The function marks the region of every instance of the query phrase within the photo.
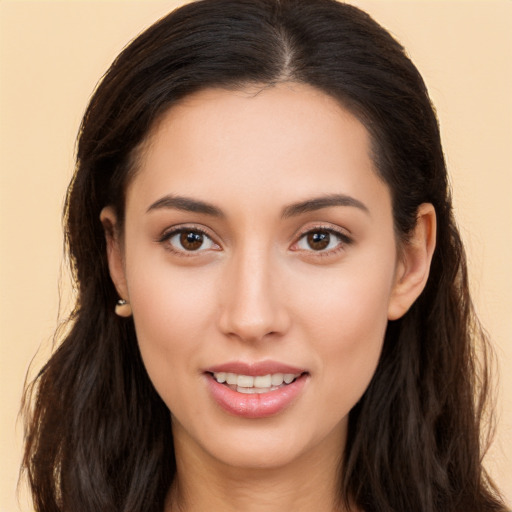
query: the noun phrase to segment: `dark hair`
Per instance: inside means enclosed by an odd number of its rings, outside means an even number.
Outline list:
[[[234,89],[252,85],[271,86],[284,80],[308,84],[335,98],[364,124],[371,135],[376,169],[391,190],[396,233],[405,244],[415,223],[419,204],[433,203],[438,220],[437,245],[428,282],[422,295],[401,319],[389,322],[378,368],[365,394],[350,413],[348,440],[343,456],[339,499],[353,502],[367,512],[406,511],[424,512],[465,510],[478,511],[504,510],[498,494],[482,467],[481,424],[488,385],[485,351],[482,366],[477,366],[476,342],[487,343],[473,311],[468,289],[465,255],[452,214],[451,199],[437,121],[422,77],[395,39],[360,9],[331,0],[202,0],[183,6],[153,25],[123,50],[99,84],[86,111],[79,134],[76,172],[69,188],[65,207],[66,239],[79,296],[64,338],[27,393],[27,402],[33,398],[33,409],[27,416],[25,463],[37,511],[96,512],[127,511],[161,512],[175,469],[169,412],[151,384],[139,354],[133,321],[117,317],[112,309],[118,297],[108,272],[105,235],[98,216],[105,205],[112,205],[122,223],[125,190],[137,167],[138,150],[161,115],[187,95],[208,87]]]

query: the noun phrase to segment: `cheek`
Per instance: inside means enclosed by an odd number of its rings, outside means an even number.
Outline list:
[[[197,369],[195,355],[205,339],[212,323],[213,304],[209,298],[212,294],[212,278],[206,280],[201,269],[194,269],[195,275],[191,279],[191,270],[172,267],[168,263],[156,260],[142,267],[138,261],[143,261],[134,253],[131,263],[127,262],[127,274],[129,285],[129,291],[138,342],[143,360],[151,380],[165,402],[169,404],[170,395],[178,392],[183,376]]]
[[[392,289],[393,277],[393,267],[389,265],[373,265],[373,268],[360,265],[332,272],[324,276],[322,280],[316,280],[315,286],[308,286],[305,278],[298,288],[309,292],[295,295],[303,313],[302,318],[310,323],[311,328],[318,332],[320,338],[331,339],[337,332],[341,339],[358,340],[363,343],[366,337],[362,333],[375,333],[382,332],[387,323],[387,312]]]
[[[309,332],[314,334],[321,376],[332,391],[332,400],[343,401],[343,407],[350,408],[359,400],[368,385],[375,371],[381,352],[387,324],[387,313],[392,281],[392,270],[374,267],[373,269],[352,269],[349,275],[340,275],[329,280],[322,293],[310,294],[307,301],[302,304],[301,309],[308,312],[307,318]]]

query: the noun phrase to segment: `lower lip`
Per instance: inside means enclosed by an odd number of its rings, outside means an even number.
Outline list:
[[[233,415],[245,418],[263,418],[275,415],[283,411],[294,401],[304,388],[307,375],[303,374],[290,384],[283,386],[276,390],[265,393],[257,394],[249,394],[239,393],[231,389],[227,386],[216,381],[211,374],[207,374],[207,378],[209,390],[213,398],[222,409]]]

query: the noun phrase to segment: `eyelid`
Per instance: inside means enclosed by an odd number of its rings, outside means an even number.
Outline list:
[[[322,223],[324,224],[312,225],[306,226],[297,232],[293,237],[294,241],[291,247],[291,251],[310,253],[318,257],[330,255],[344,249],[349,245],[353,243],[353,239],[347,234],[347,230],[340,227]],[[181,224],[167,228],[155,241],[159,243],[166,243],[174,236],[187,231],[200,233],[207,238],[216,246],[215,248],[199,249],[195,251],[180,250],[168,243],[166,245],[166,249],[180,256],[192,256],[213,250],[217,251],[222,249],[220,245],[216,240],[216,237],[211,234],[210,231],[202,226],[194,224]],[[301,249],[296,247],[299,241],[307,235],[319,231],[324,231],[334,235],[340,240],[336,247],[329,250],[322,250],[316,251],[313,249]]]
[[[318,224],[320,225],[308,226],[301,229],[294,237],[294,241],[292,245],[291,250],[310,253],[318,257],[330,255],[342,250],[347,246],[353,243],[353,239],[347,234],[347,230],[342,228],[333,226],[334,225]],[[322,250],[316,251],[313,249],[308,250],[306,249],[294,248],[305,236],[311,233],[319,232],[324,231],[334,235],[340,239],[339,243],[336,247],[329,250]]]
[[[180,233],[187,232],[197,232],[209,239],[216,247],[215,249],[207,248],[209,249],[200,249],[193,251],[181,250],[176,248],[169,243],[167,243],[165,248],[175,254],[186,257],[200,254],[212,250],[220,250],[220,245],[208,230],[203,227],[193,224],[180,224],[168,228],[157,238],[156,242],[163,244],[169,241],[171,238]]]

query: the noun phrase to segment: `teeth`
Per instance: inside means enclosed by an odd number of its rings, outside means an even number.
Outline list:
[[[270,388],[272,384],[272,377],[269,373],[269,375],[263,376],[258,376],[254,378],[254,387],[259,388]]]
[[[272,386],[279,386],[283,384],[284,378],[284,374],[280,373],[276,373],[278,374],[273,374],[271,377],[271,382]]]
[[[292,374],[285,374],[283,379],[286,384],[290,384],[295,378],[296,377]]]
[[[254,383],[254,377],[251,376],[239,375],[237,377],[237,385],[238,387],[249,388],[253,387]]]
[[[270,387],[265,388],[261,388],[253,387],[251,388],[237,387],[237,392],[238,392],[246,394],[259,394],[271,391]]]
[[[262,376],[250,376],[224,372],[218,372],[213,374],[216,381],[220,383],[225,383],[232,386],[236,386],[236,390],[240,392],[249,394],[256,393],[262,393],[274,390],[283,385],[292,383],[301,374],[284,374],[282,373],[270,374]]]
[[[216,373],[215,376],[216,380],[220,383],[222,383],[226,382],[226,380],[227,374],[224,372],[218,372],[220,373]]]
[[[237,375],[232,373],[227,373],[226,376],[226,380],[227,384],[232,385],[237,385]],[[214,375],[216,375],[215,373]]]

